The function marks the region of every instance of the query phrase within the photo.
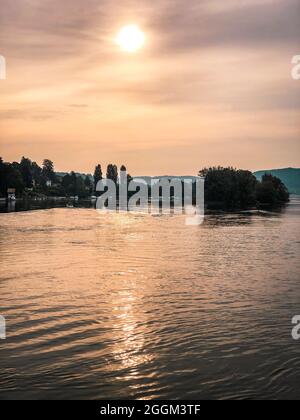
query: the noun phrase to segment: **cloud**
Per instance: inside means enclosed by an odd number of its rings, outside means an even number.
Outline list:
[[[181,0],[157,0],[149,4],[149,0],[129,0],[117,3],[106,0],[67,0],[63,2],[56,0],[14,0],[2,0],[0,24],[3,44],[18,50],[27,57],[31,54],[34,59],[39,53],[44,57],[53,55],[82,53],[89,43],[98,43],[98,47],[103,53],[106,49],[105,44],[115,28],[127,19],[137,19],[144,23],[158,40],[156,53],[195,49],[210,45],[250,46],[273,45],[280,43],[298,44],[300,33],[299,17],[300,11],[300,0],[294,0],[201,0],[192,0],[188,2]]]
[[[151,22],[153,31],[161,33],[162,48],[165,52],[195,49],[210,46],[240,46],[252,48],[256,45],[259,49],[263,46],[271,48],[279,44],[299,45],[300,27],[299,23],[300,7],[300,0],[294,0],[234,1],[189,1],[188,5],[181,0],[161,1],[164,6],[163,11],[157,12],[155,17]]]
[[[278,149],[285,139],[284,134],[290,127],[289,140],[292,145],[290,156],[294,160],[299,131],[296,121],[299,115],[300,101],[298,86],[290,77],[292,55],[299,54],[300,26],[300,0],[123,0],[119,2],[108,0],[1,0],[0,30],[1,52],[7,59],[8,78],[1,86],[0,120],[8,149],[11,140],[20,145],[21,154],[26,153],[24,138],[46,139],[43,145],[51,151],[53,142],[61,139],[63,150],[68,138],[75,137],[79,148],[85,146],[80,137],[86,136],[97,144],[98,137],[105,138],[107,155],[111,149],[116,153],[128,150],[129,158],[138,143],[142,150],[150,149],[153,143],[163,150],[168,138],[175,142],[186,137],[197,151],[200,136],[208,148],[217,137],[224,146],[222,152],[230,159],[225,136],[233,138],[231,144],[237,154],[244,151],[242,143],[247,134],[247,145],[254,138],[269,138],[262,149],[269,150],[269,158],[273,157],[272,140],[276,138]],[[121,26],[134,21],[147,33],[146,48],[135,56],[123,55],[114,44],[113,38]],[[128,135],[135,139],[135,144],[128,142]],[[86,150],[86,161],[92,158]],[[195,152],[186,161],[195,159]],[[287,126],[288,114],[293,116]],[[103,150],[103,140],[99,148],[99,153]],[[98,152],[95,145],[93,153]]]
[[[48,120],[56,118],[57,118],[62,114],[54,110],[50,111],[51,110],[45,111],[41,111],[29,109],[8,109],[6,110],[1,110],[0,115],[0,120],[26,120],[39,121]]]

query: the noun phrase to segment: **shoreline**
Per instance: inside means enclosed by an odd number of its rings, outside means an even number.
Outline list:
[[[49,197],[45,198],[18,198],[14,201],[9,201],[4,198],[0,198],[0,214],[15,212],[16,213],[20,212],[21,213],[32,211],[56,209],[80,209],[78,208],[87,209],[95,209],[95,199],[89,198],[81,199],[77,200],[73,198],[71,199],[67,197]],[[281,205],[272,206],[268,205],[261,205],[258,207],[252,207],[241,209],[224,209],[220,208],[216,209],[205,207],[205,216],[222,215],[236,215],[240,214],[245,215],[260,215],[273,213],[276,214],[280,214],[288,205],[292,203],[294,199],[300,198],[300,195],[291,195],[290,203],[284,203]],[[149,212],[144,212],[147,214],[152,214]]]

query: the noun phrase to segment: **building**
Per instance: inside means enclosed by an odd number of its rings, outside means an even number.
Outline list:
[[[7,196],[9,201],[15,201],[16,199],[16,189],[14,188],[8,188],[7,191]]]

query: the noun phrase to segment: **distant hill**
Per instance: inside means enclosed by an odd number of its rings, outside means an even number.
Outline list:
[[[133,177],[133,180],[136,181],[141,180],[145,181],[149,186],[153,180],[154,183],[161,181],[160,180],[168,179],[170,181],[173,179],[187,180],[191,182],[196,180],[199,177],[191,176],[156,176],[152,177],[148,176],[139,176],[137,177]]]
[[[266,170],[254,172],[254,174],[258,180],[261,180],[263,175],[266,173],[278,177],[286,186],[291,194],[296,194],[300,195],[300,168],[286,168],[282,169]]]

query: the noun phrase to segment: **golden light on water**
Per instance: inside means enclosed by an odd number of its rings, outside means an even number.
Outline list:
[[[119,45],[120,49],[125,52],[130,53],[135,53],[143,47],[145,43],[145,37],[144,33],[140,30],[138,26],[132,24],[125,26],[120,30],[115,39],[117,45]]]

